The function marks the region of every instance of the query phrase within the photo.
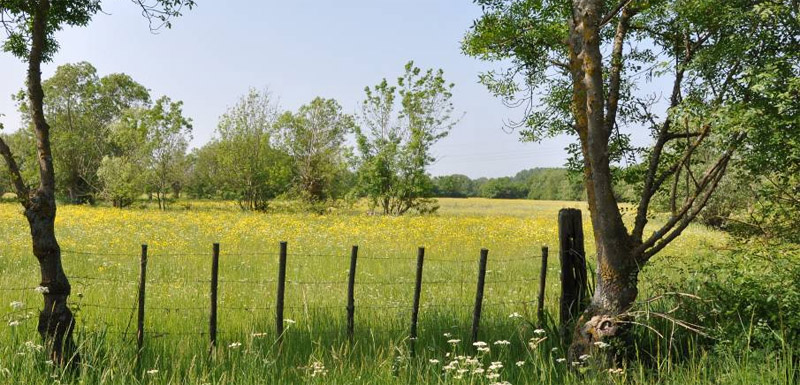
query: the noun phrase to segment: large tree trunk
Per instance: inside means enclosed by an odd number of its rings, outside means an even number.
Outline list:
[[[61,262],[61,251],[55,236],[54,224],[56,215],[55,180],[50,141],[50,128],[45,118],[43,107],[44,95],[41,82],[41,64],[46,46],[47,25],[51,3],[47,0],[41,0],[36,4],[33,12],[31,46],[29,55],[27,79],[29,103],[37,144],[38,163],[40,176],[40,186],[23,204],[30,227],[34,254],[39,262],[41,274],[41,287],[43,287],[44,306],[39,318],[38,330],[49,347],[51,359],[57,364],[64,365],[78,362],[72,338],[72,331],[74,327],[74,318],[66,303],[71,289]]]
[[[55,200],[53,196],[40,190],[35,193],[25,214],[30,226],[34,253],[40,265],[41,281],[39,285],[43,288],[44,306],[39,317],[38,330],[50,351],[50,357],[54,363],[64,366],[69,363],[77,363],[78,359],[73,341],[72,334],[75,324],[73,315],[67,305],[67,300],[72,288],[62,267],[60,247],[55,237],[54,222],[56,214]]]
[[[569,356],[572,361],[579,361],[581,356],[588,354],[606,361],[606,365],[611,365],[614,351],[601,349],[602,343],[611,343],[613,339],[623,338],[627,330],[624,315],[637,298],[638,292],[638,280],[639,268],[636,263],[629,262],[636,260],[632,254],[632,250],[622,250],[615,254],[609,254],[607,245],[600,245],[606,241],[598,237],[603,231],[595,231],[598,263],[596,277],[595,291],[587,308],[576,324],[569,352]]]
[[[634,253],[635,246],[623,222],[613,190],[608,144],[614,122],[606,122],[602,58],[599,33],[601,17],[602,2],[597,0],[574,0],[572,19],[570,25],[570,65],[573,81],[573,101],[576,129],[581,141],[584,164],[584,175],[597,255],[597,272],[595,292],[587,309],[578,321],[569,352],[570,359],[577,362],[583,354],[589,354],[609,357],[602,354],[591,354],[597,350],[596,343],[620,336],[625,328],[620,327],[620,316],[627,311],[638,295],[637,285],[639,268]]]

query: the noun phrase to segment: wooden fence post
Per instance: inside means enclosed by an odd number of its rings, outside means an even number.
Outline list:
[[[425,248],[419,246],[418,251],[417,264],[415,286],[413,302],[411,326],[409,344],[410,342],[410,354],[413,358],[415,355],[415,345],[417,337],[417,328],[421,291],[424,260]]]
[[[567,330],[571,322],[578,317],[583,310],[587,287],[587,276],[581,210],[568,208],[559,210],[558,222],[559,232],[559,257],[561,265],[561,285],[560,312],[560,322],[563,336],[567,336]]]
[[[147,251],[148,247],[145,243],[141,245],[140,270],[138,300],[137,336],[137,351],[136,360],[137,368],[140,367],[144,341],[145,301],[146,276],[147,264]]]
[[[539,286],[538,298],[537,307],[537,319],[539,326],[544,326],[544,306],[546,283],[546,279],[548,263],[548,253],[549,251],[547,246],[543,246],[541,249],[541,264]]]
[[[358,245],[353,245],[351,251],[350,267],[348,281],[347,306],[347,335],[350,342],[352,343],[354,334],[354,290],[356,269],[358,249]]]
[[[473,315],[472,330],[471,338],[473,343],[478,342],[478,335],[480,319],[481,315],[484,290],[486,269],[487,265],[488,253],[488,249],[481,249],[479,264],[476,296]]]
[[[216,347],[217,339],[217,308],[218,286],[219,261],[220,249],[219,243],[213,243],[212,256],[211,282],[210,291],[210,309],[209,326],[210,348],[212,350]]]
[[[276,331],[278,340],[282,339],[284,328],[284,307],[285,285],[286,274],[287,252],[287,242],[280,242],[279,267],[278,274],[276,308]]]

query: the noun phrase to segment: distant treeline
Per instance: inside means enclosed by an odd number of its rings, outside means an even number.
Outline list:
[[[566,168],[534,168],[521,171],[511,177],[485,178],[471,179],[467,176],[458,174],[433,177],[434,192],[437,197],[479,197],[503,199],[565,200],[577,201],[586,199],[586,193],[580,176],[570,174]]]

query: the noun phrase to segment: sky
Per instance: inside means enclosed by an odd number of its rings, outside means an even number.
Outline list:
[[[503,68],[502,63],[487,63],[461,54],[460,42],[473,21],[480,16],[480,7],[468,0],[374,0],[208,1],[198,0],[198,6],[173,22],[173,26],[154,35],[132,1],[103,1],[104,13],[97,14],[87,27],[65,29],[56,35],[61,47],[53,61],[43,66],[43,77],[48,78],[60,64],[88,61],[96,67],[99,75],[123,72],[150,89],[154,99],[162,95],[184,102],[184,115],[193,119],[193,147],[200,147],[212,137],[220,115],[251,87],[270,90],[284,110],[294,110],[318,96],[337,99],[346,112],[357,113],[366,86],[399,76],[406,62],[413,59],[420,68],[442,68],[447,81],[455,83],[453,100],[456,112],[465,114],[448,136],[434,146],[433,151],[437,161],[429,169],[432,175],[464,174],[473,178],[507,176],[526,168],[563,166],[567,155],[564,149],[571,140],[568,136],[549,139],[541,143],[521,143],[517,132],[508,133],[503,122],[520,118],[522,110],[508,108],[478,83],[479,73]],[[0,53],[0,115],[0,120],[10,132],[20,126],[20,116],[10,96],[23,87],[25,74],[25,64],[8,53]]]

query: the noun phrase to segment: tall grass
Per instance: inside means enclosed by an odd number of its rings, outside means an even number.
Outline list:
[[[29,233],[16,205],[1,203],[0,289],[0,305],[21,302],[0,310],[0,383],[19,384],[85,383],[130,384],[259,384],[268,383],[383,384],[432,383],[486,384],[507,382],[514,384],[701,383],[791,383],[797,371],[793,346],[772,353],[707,350],[697,336],[682,332],[672,345],[645,329],[637,330],[639,363],[615,373],[593,369],[590,358],[579,364],[563,362],[565,347],[551,319],[537,320],[534,313],[541,244],[557,245],[556,216],[559,207],[581,203],[468,200],[443,200],[441,214],[431,217],[373,217],[349,213],[323,216],[303,214],[251,214],[220,203],[190,202],[169,212],[67,206],[60,208],[56,231],[64,251],[64,265],[73,282],[72,302],[78,318],[76,337],[83,360],[77,372],[63,372],[46,361],[36,332],[35,317],[41,298],[31,288],[36,285],[38,269],[30,251]],[[721,244],[720,234],[695,226],[666,252],[673,267],[715,255],[711,246]],[[469,334],[479,248],[490,248],[489,267],[480,337],[491,351],[483,353],[469,343]],[[146,340],[140,367],[136,367],[135,314],[140,243],[150,244],[147,291]],[[207,331],[211,242],[222,243],[218,348],[210,352]],[[286,328],[281,343],[276,342],[274,313],[277,242],[289,241]],[[408,334],[417,245],[427,247],[416,357],[410,357]],[[345,301],[349,246],[356,244],[360,247],[356,288],[356,326],[353,344],[345,336]],[[551,249],[546,300],[548,315],[557,310],[558,251]],[[681,279],[680,271],[664,275],[658,264],[643,272],[643,297],[654,283]],[[653,326],[666,335],[674,325],[662,321]],[[592,254],[593,242],[587,239],[587,253]]]

